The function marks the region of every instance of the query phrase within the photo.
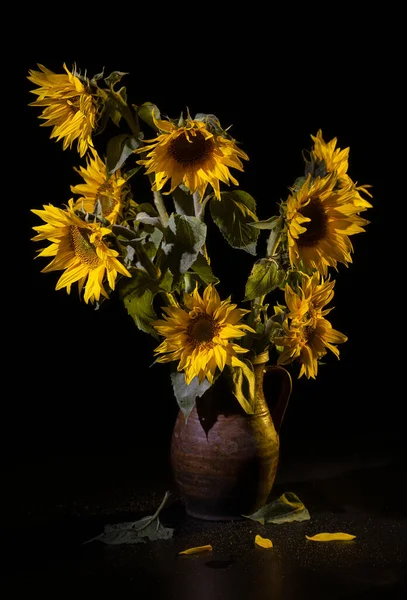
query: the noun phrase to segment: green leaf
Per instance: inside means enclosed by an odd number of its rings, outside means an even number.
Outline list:
[[[146,202],[137,205],[136,212],[145,212],[149,215],[153,217],[158,215],[158,213],[156,209],[153,204]]]
[[[197,274],[204,283],[208,284],[213,283],[215,284],[219,282],[219,279],[213,274],[212,270],[205,257],[200,253],[199,253],[196,260],[191,267],[193,271]]]
[[[284,271],[280,269],[276,261],[272,259],[260,259],[253,267],[246,284],[244,301],[252,300],[263,295],[265,295],[278,287],[284,279],[285,275]]]
[[[206,378],[201,384],[197,376],[193,378],[188,386],[185,382],[185,377],[184,372],[174,372],[170,375],[175,397],[180,409],[183,412],[186,423],[195,403],[196,397],[201,397],[207,391],[211,385]]]
[[[105,83],[110,87],[113,88],[115,84],[119,82],[122,78],[124,76],[129,74],[125,72],[115,71],[113,71],[109,76],[104,79]]]
[[[151,322],[158,319],[153,307],[153,300],[156,294],[159,290],[157,283],[142,269],[134,269],[132,272],[132,279],[122,279],[118,287],[118,293],[128,313],[133,319],[138,328],[158,339],[158,335],[155,329],[151,326]]]
[[[160,278],[159,284],[159,288],[167,292],[172,292],[174,277],[170,270],[167,270],[164,275]]]
[[[250,226],[258,229],[262,229],[271,230],[275,228],[278,220],[279,220],[279,216],[273,216],[266,220],[249,223]]]
[[[157,121],[161,118],[160,112],[157,106],[150,102],[146,102],[138,107],[137,111],[140,118],[153,129],[157,132],[157,128],[154,123],[152,114],[154,110],[154,116]]]
[[[194,216],[195,214],[194,203],[192,195],[184,191],[179,187],[177,187],[172,194],[173,199],[176,212],[181,215]]]
[[[247,414],[254,414],[255,390],[255,378],[252,363],[246,359],[240,359],[244,366],[240,367],[235,367],[225,366],[225,374],[232,392],[235,396]]]
[[[287,492],[277,499],[266,505],[251,515],[241,515],[247,518],[258,521],[262,524],[271,523],[279,524],[288,522],[310,520],[310,515],[308,511],[300,500],[297,495],[292,492]]]
[[[196,217],[193,217],[172,213],[169,219],[167,228],[165,230],[165,242],[162,246],[166,259],[164,264],[175,275],[186,272],[193,264],[196,260],[200,250],[205,242],[207,229],[206,224]]]
[[[300,177],[296,179],[293,186],[293,191],[297,192],[298,191],[301,189],[306,180],[306,177]]]
[[[151,541],[162,539],[168,539],[173,537],[174,529],[165,527],[160,523],[159,514],[164,506],[170,493],[166,492],[164,499],[160,506],[154,515],[144,517],[138,521],[121,523],[112,525],[105,525],[103,533],[85,542],[85,544],[94,541],[99,541],[109,545],[130,544],[141,543],[146,542],[148,538]]]
[[[250,254],[255,255],[257,239],[259,235],[259,231],[249,225],[258,220],[255,213],[256,207],[255,200],[246,192],[240,190],[221,192],[221,200],[213,199],[210,202],[210,208],[211,216],[225,238],[232,247],[244,250]]]
[[[105,131],[109,118],[114,122],[117,127],[120,122],[122,116],[120,112],[117,108],[117,106],[114,100],[110,98],[107,98],[104,103],[103,109],[100,118],[100,122],[98,128],[98,136]]]
[[[120,169],[126,160],[133,152],[136,149],[140,146],[141,141],[140,137],[133,136],[126,134],[121,134],[110,139],[107,145],[107,168],[109,175]]]

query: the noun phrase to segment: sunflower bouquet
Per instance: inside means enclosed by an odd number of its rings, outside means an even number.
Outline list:
[[[71,186],[72,197],[62,209],[49,204],[31,211],[46,223],[35,227],[35,241],[50,243],[37,254],[51,260],[42,272],[62,271],[55,289],[78,287],[79,298],[97,307],[116,292],[138,329],[157,338],[156,363],[172,363],[171,377],[176,398],[183,412],[191,411],[195,401],[222,375],[228,381],[232,391],[246,412],[253,412],[253,359],[266,351],[278,365],[298,364],[298,377],[316,378],[320,361],[329,350],[339,358],[338,344],[346,342],[346,336],[333,328],[327,317],[335,286],[330,270],[353,262],[350,236],[363,231],[368,221],[359,215],[370,207],[368,185],[357,185],[347,173],[349,148],[338,149],[336,138],[325,143],[321,130],[312,136],[312,147],[304,156],[304,171],[289,189],[287,198],[279,203],[277,213],[264,221],[257,218],[255,198],[239,188],[232,171],[243,171],[248,156],[214,114],[201,113],[173,118],[163,117],[154,103],[129,104],[126,88],[120,84],[125,72],[99,73],[90,78],[75,67],[58,75],[41,65],[29,72],[28,79],[37,86],[32,92],[38,97],[31,105],[42,108],[43,125],[52,127],[51,138],[62,141],[64,150],[75,146],[83,163],[75,169],[82,182]],[[225,243],[256,258],[239,297],[242,307],[232,301],[232,295],[222,300],[217,290],[216,265],[209,255],[207,244],[208,218],[220,229]],[[257,241],[263,230],[267,236],[265,256],[257,257]],[[112,128],[114,132],[102,146],[101,142]]]

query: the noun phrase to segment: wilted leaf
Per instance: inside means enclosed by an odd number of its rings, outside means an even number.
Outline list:
[[[213,549],[211,545],[209,544],[210,545],[205,545],[203,546],[190,548],[183,551],[179,552],[180,555],[189,555],[201,553],[208,551],[212,551]]]
[[[137,111],[140,118],[152,128],[152,129],[157,130],[157,129],[154,123],[152,115],[154,110],[154,116],[157,121],[161,118],[160,112],[157,106],[150,102],[146,102],[139,106]]]
[[[211,385],[206,378],[201,384],[197,376],[193,378],[188,386],[185,381],[185,376],[183,372],[174,372],[170,375],[175,397],[180,408],[183,413],[186,422],[195,404],[196,397],[201,397]]]
[[[261,537],[260,535],[256,535],[255,540],[255,544],[263,548],[272,548],[273,546],[273,544],[271,540],[270,539]]]
[[[298,497],[293,492],[287,492],[272,502],[266,505],[251,515],[242,515],[248,518],[255,520],[263,524],[268,523],[272,523],[279,524],[287,522],[309,520],[310,516],[308,511]]]
[[[109,76],[104,79],[105,83],[110,87],[112,87],[122,79],[122,77],[128,74],[127,72],[113,71]]]
[[[218,283],[219,279],[214,275],[211,268],[206,259],[203,255],[199,253],[195,262],[191,266],[192,269],[200,278],[203,281],[207,284],[214,283]]]
[[[137,136],[133,136],[126,134],[121,134],[110,139],[107,145],[107,170],[109,174],[112,174],[119,169],[134,150],[138,148],[141,142],[141,138]]]
[[[347,541],[355,539],[357,536],[345,533],[338,532],[336,533],[323,533],[317,534],[313,536],[305,536],[307,540],[320,542],[337,541]]]
[[[232,367],[226,366],[225,371],[231,390],[247,414],[254,414],[254,408],[255,384],[255,378],[253,368],[251,362],[246,359],[240,359],[244,366],[242,367]]]
[[[165,504],[169,496],[169,492],[166,492],[164,499],[154,515],[144,517],[136,522],[126,522],[113,525],[106,525],[103,533],[85,542],[85,544],[94,541],[100,541],[110,545],[142,543],[146,542],[146,538],[152,541],[160,539],[170,539],[173,535],[174,529],[164,527],[161,523],[158,516]]]
[[[256,255],[256,243],[260,232],[249,225],[258,219],[255,213],[256,207],[255,200],[246,192],[239,190],[221,193],[221,200],[212,199],[210,203],[210,208],[211,216],[225,238],[233,248],[242,249],[253,255]]]
[[[266,220],[252,222],[248,224],[251,225],[249,226],[259,229],[273,230],[275,228],[279,218],[278,216],[273,216]]]

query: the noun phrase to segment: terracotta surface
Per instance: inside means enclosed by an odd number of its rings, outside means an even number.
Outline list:
[[[255,411],[253,415],[246,414],[221,377],[197,403],[186,422],[183,413],[179,413],[173,432],[171,448],[171,459],[175,480],[188,515],[206,520],[227,520],[240,518],[242,514],[250,514],[265,504],[275,480],[279,458],[279,437],[275,427],[280,425],[289,396],[291,381],[285,369],[267,368],[272,372],[267,374],[266,379],[282,377],[285,385],[279,385],[278,395],[274,386],[274,397],[267,399],[275,405],[278,422],[274,423],[263,391],[265,367],[263,363],[254,366],[256,398]]]

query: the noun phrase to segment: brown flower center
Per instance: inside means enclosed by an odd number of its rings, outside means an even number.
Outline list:
[[[187,331],[191,341],[195,346],[210,345],[213,339],[219,331],[220,327],[217,322],[205,313],[201,313],[195,318],[190,323]]]
[[[96,252],[94,245],[90,243],[88,230],[75,226],[71,226],[69,236],[72,249],[77,257],[79,258],[82,264],[86,264],[91,268],[95,268],[102,263]]]
[[[300,246],[311,247],[316,245],[326,236],[328,219],[320,199],[318,198],[313,198],[309,203],[298,211],[302,215],[310,219],[310,221],[302,224],[306,227],[306,231],[300,235],[297,243]]]
[[[185,132],[171,140],[168,150],[169,155],[176,161],[183,166],[193,166],[203,164],[210,155],[213,147],[213,142],[212,138],[206,139],[204,135],[199,131],[193,132],[189,131],[187,136]]]

